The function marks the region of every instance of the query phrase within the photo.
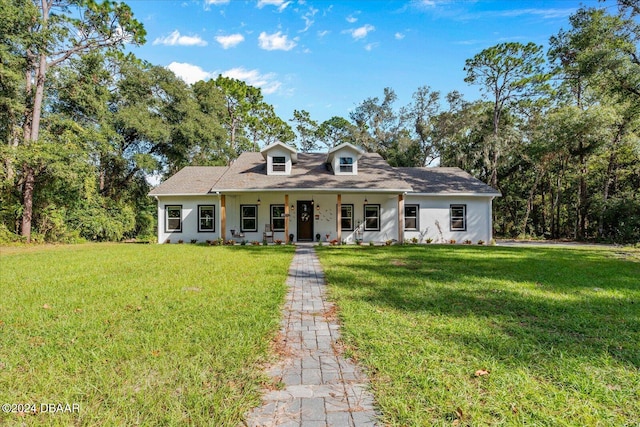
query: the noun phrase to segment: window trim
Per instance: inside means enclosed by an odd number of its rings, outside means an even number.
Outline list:
[[[354,160],[353,157],[339,157],[339,169],[340,173],[353,173]],[[345,161],[343,164],[343,160]]]
[[[197,206],[198,212],[198,232],[215,232],[216,214],[215,209],[215,205],[211,204],[209,205],[199,205]],[[211,208],[212,212],[212,228],[210,229],[203,229],[202,226],[202,218],[203,220],[201,209],[203,208]]]
[[[467,231],[467,204],[450,204],[450,231]],[[462,217],[453,215],[453,209],[457,209],[462,207],[463,212]],[[461,219],[463,223],[463,227],[454,227],[454,219],[459,220]]]
[[[349,228],[342,227],[342,224],[340,224],[342,232],[343,231],[354,231],[354,204],[350,204],[346,203],[348,204],[342,204],[340,205],[341,209],[345,207],[350,207],[351,209],[351,215],[347,217],[349,217],[351,221],[351,227]],[[340,216],[343,221],[345,217],[345,216],[341,214]],[[336,218],[337,220],[337,216],[336,214]],[[337,210],[337,205],[336,208]]]
[[[285,205],[283,204],[271,204],[270,207],[270,221],[271,231],[275,232],[278,231],[285,231],[285,219],[284,215],[285,209]],[[274,219],[282,220],[283,222],[282,228],[276,228],[274,225]],[[282,208],[282,211],[283,215],[279,216],[274,216],[274,208],[278,208],[278,207]]]
[[[182,233],[182,226],[183,220],[182,215],[182,211],[183,205],[165,205],[165,233]],[[177,219],[175,218],[170,218],[168,211],[178,209],[180,213],[179,220],[179,226],[177,229],[173,229],[169,228],[169,219]]]
[[[287,161],[285,156],[273,156],[272,159],[272,172],[286,172],[286,165]],[[283,161],[276,161],[276,159],[280,160],[281,159]]]
[[[365,204],[364,207],[364,231],[380,231],[381,223],[381,205],[379,204]],[[367,226],[367,208],[368,208],[371,207],[376,208],[377,212],[377,227],[375,228],[371,228]]]
[[[419,227],[420,211],[420,205],[418,204],[405,204],[404,209],[404,229],[406,230],[413,231],[417,231],[421,228]],[[415,207],[416,211],[416,215],[414,216],[407,216],[407,208],[409,208],[410,207]],[[407,227],[407,223],[406,222],[407,218],[415,218],[415,227]]]
[[[241,232],[258,232],[258,204],[240,204],[240,224]],[[249,229],[244,227],[244,219],[255,219],[255,228]],[[251,217],[250,216],[246,217],[244,215],[244,207],[253,207],[255,214],[255,216]]]

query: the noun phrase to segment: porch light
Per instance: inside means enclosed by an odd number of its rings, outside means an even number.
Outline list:
[[[367,204],[368,202],[368,200],[365,196],[364,203]]]
[[[257,205],[261,205],[261,200],[259,197],[257,200]]]
[[[295,211],[295,206],[296,205],[292,204],[290,209],[293,211],[294,209]]]

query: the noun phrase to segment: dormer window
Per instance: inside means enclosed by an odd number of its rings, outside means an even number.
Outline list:
[[[340,163],[339,167],[341,173],[352,173],[353,171],[353,158],[351,157],[340,157],[339,159]]]
[[[326,162],[331,165],[331,170],[333,170],[335,175],[358,175],[358,161],[364,153],[364,150],[349,143],[345,142],[329,150]]]
[[[292,171],[292,167],[297,161],[297,150],[293,147],[284,144],[280,142],[276,142],[260,150],[261,153],[266,162],[266,171],[267,175],[290,175]]]
[[[283,156],[274,156],[272,159],[272,171],[275,172],[285,172],[286,170],[286,158]]]

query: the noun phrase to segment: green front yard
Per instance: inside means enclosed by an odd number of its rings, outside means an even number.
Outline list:
[[[317,249],[343,324],[343,338],[347,352],[367,369],[385,425],[634,425],[640,417],[640,251],[607,249],[520,248],[427,245],[380,247],[323,247]],[[1,248],[0,262],[0,403],[31,404],[79,404],[79,411],[65,414],[28,414],[0,413],[1,425],[238,425],[246,411],[260,402],[261,364],[270,357],[270,342],[278,328],[287,272],[293,253],[293,247],[208,247],[189,245],[86,244],[73,246]]]
[[[526,248],[447,246],[405,246],[401,247],[322,248],[318,251],[333,298],[338,303],[346,350],[368,370],[385,424],[401,426],[461,425],[612,426],[636,425],[640,419],[640,252],[602,249]]]
[[[38,411],[42,403],[79,405],[79,412],[26,414],[0,413],[0,425],[222,425],[238,425],[246,411],[260,402],[261,364],[268,357],[270,340],[279,327],[281,306],[285,292],[285,279],[293,253],[293,247],[207,247],[188,245],[87,244],[74,246],[0,248],[0,403],[36,404]]]

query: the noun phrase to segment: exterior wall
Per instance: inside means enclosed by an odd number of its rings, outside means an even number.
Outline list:
[[[217,239],[220,235],[220,213],[219,198],[215,195],[209,196],[158,196],[158,243],[164,243],[169,239],[171,243],[178,243],[178,239],[188,243],[192,240],[196,240],[200,242]],[[214,222],[215,232],[198,232],[198,205],[214,205],[215,213],[215,217]],[[182,205],[182,211],[181,215],[182,223],[182,232],[166,232],[165,206]]]
[[[481,240],[488,244],[492,238],[492,197],[419,196],[408,194],[405,200],[405,205],[420,205],[418,231],[404,231],[405,241],[412,238],[418,238],[420,243],[424,243],[426,239],[431,239],[435,243],[447,242],[454,239],[458,244],[470,239],[474,244]],[[452,231],[450,227],[450,204],[459,204],[466,205],[466,231]]]
[[[404,236],[405,241],[414,237],[421,243],[430,238],[435,243],[454,239],[459,243],[469,240],[476,244],[480,239],[488,243],[491,239],[492,222],[491,197],[452,197],[420,196],[408,194],[405,198],[405,205],[420,205],[418,231],[405,231]],[[195,239],[200,242],[221,238],[220,198],[216,195],[208,196],[158,196],[158,243],[165,243],[168,238],[173,243],[183,240],[186,244]],[[341,200],[342,205],[353,205],[353,218],[354,230],[342,230],[341,240],[352,243],[359,239],[366,243],[371,242],[381,242],[398,239],[398,221],[397,217],[398,195],[382,194],[360,194],[342,193]],[[282,205],[286,202],[284,193],[245,193],[226,196],[226,239],[253,241],[262,241],[265,228],[271,221],[271,205]],[[290,210],[289,233],[294,235],[294,241],[298,240],[297,229],[297,212],[292,206],[296,207],[298,200],[314,201],[314,241],[316,234],[320,234],[322,241],[337,239],[337,194],[311,194],[289,193],[288,203]],[[215,205],[215,232],[198,232],[198,205]],[[451,231],[450,226],[450,204],[466,204],[466,231]],[[181,205],[182,232],[166,232],[165,207],[169,205]],[[257,231],[251,232],[241,230],[241,205],[257,205]],[[380,230],[364,230],[364,216],[365,198],[368,205],[380,205]],[[286,241],[287,237],[284,231],[274,231],[274,240]],[[232,237],[231,230],[245,235]],[[440,227],[440,233],[436,221]]]
[[[341,239],[351,243],[355,242],[357,237],[366,242],[372,241],[379,242],[391,239],[397,239],[397,195],[378,195],[342,194],[341,204],[354,204],[354,231],[343,230]],[[270,206],[274,204],[284,205],[284,193],[246,193],[248,194],[226,195],[226,211],[227,225],[226,235],[227,239],[232,238],[230,230],[235,229],[237,234],[241,230],[240,219],[240,205],[256,205],[259,198],[257,226],[258,230],[254,232],[243,231],[244,236],[233,238],[237,241],[262,241],[265,225],[271,224]],[[314,226],[314,242],[316,234],[320,234],[322,241],[332,240],[337,238],[337,194],[310,194],[290,193],[288,202],[290,210],[289,233],[294,235],[294,241],[298,241],[297,226],[297,211],[291,207],[297,207],[297,201],[314,201],[314,210],[313,214]],[[381,217],[379,231],[363,231],[361,235],[357,235],[355,228],[359,225],[363,229],[364,217],[364,201],[366,197],[368,204],[379,204]],[[287,240],[284,231],[274,231],[274,239]]]

